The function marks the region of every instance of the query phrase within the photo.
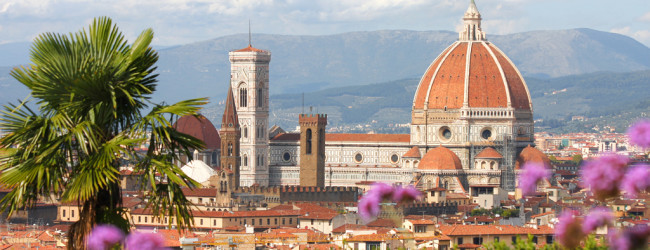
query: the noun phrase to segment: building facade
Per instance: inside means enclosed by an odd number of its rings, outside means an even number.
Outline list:
[[[473,190],[490,193],[499,188],[514,190],[516,173],[523,149],[534,143],[533,110],[530,95],[524,79],[516,67],[506,55],[488,40],[481,27],[482,18],[473,0],[463,17],[463,31],[459,33],[459,39],[443,51],[427,68],[421,79],[412,102],[412,120],[409,134],[322,134],[315,125],[311,133],[325,139],[323,153],[319,146],[317,155],[324,153],[324,165],[312,169],[302,165],[317,163],[316,158],[304,159],[307,148],[300,147],[308,136],[306,127],[299,133],[279,133],[271,138],[268,134],[269,108],[268,104],[270,52],[249,46],[243,49],[230,52],[231,70],[231,86],[241,131],[240,148],[240,186],[253,186],[305,185],[309,182],[317,186],[354,186],[362,183],[383,182],[406,185],[410,184],[425,189],[441,187],[456,192],[468,193]],[[311,176],[313,180],[307,180],[305,169],[316,170]]]
[[[269,106],[269,65],[271,56],[270,52],[254,48],[250,45],[246,48],[230,52],[229,56],[231,64],[231,86],[234,95],[241,133],[240,146],[241,161],[240,184],[244,186],[258,185],[269,186],[269,166],[268,162],[269,148],[268,128]]]

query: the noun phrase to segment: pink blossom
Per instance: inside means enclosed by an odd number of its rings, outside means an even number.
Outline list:
[[[597,207],[593,208],[585,218],[582,227],[584,234],[589,234],[590,233],[599,227],[607,225],[612,225],[612,221],[615,219],[610,209],[606,207]]]
[[[160,235],[153,233],[132,232],[126,239],[125,248],[129,250],[150,250],[165,249],[165,241]]]
[[[380,203],[382,199],[375,193],[368,193],[361,198],[358,204],[358,208],[359,214],[364,220],[368,221],[372,218],[378,216],[380,212]]]
[[[622,190],[626,191],[626,196],[631,198],[635,198],[638,193],[650,189],[650,166],[645,164],[641,164],[628,170],[628,171],[623,179],[621,186]]]
[[[524,196],[531,195],[535,193],[537,187],[537,183],[551,176],[551,172],[544,165],[539,163],[530,162],[523,165],[523,171],[519,177],[519,186]]]
[[[637,225],[630,227],[626,228],[622,231],[616,230],[614,229],[609,231],[608,233],[609,249],[619,250],[642,249],[646,249],[648,245],[648,238],[650,235],[650,228],[646,225]]]
[[[367,193],[366,195],[371,194],[375,195],[381,199],[379,200],[391,198],[395,189],[394,188],[394,187],[388,184],[377,182],[379,183],[374,183],[371,187],[371,188]]]
[[[650,148],[650,120],[642,120],[637,122],[629,128],[627,133],[631,144],[639,146],[646,149]]]
[[[87,245],[88,249],[95,250],[102,250],[109,249],[113,246],[120,242],[124,239],[124,233],[120,229],[115,226],[111,225],[97,225],[91,232],[87,239]]]
[[[619,190],[618,188],[624,176],[626,166],[629,161],[627,157],[619,155],[611,154],[587,162],[582,166],[581,175],[582,182],[589,187],[592,193],[600,200],[604,200],[607,198],[617,196]]]
[[[576,217],[577,212],[572,210],[564,210],[559,218],[559,222],[555,226],[555,233],[556,237],[561,244],[569,249],[577,247],[585,236],[582,229],[582,220]]]
[[[407,202],[417,200],[421,197],[421,192],[412,186],[410,185],[406,187],[405,188],[401,186],[396,187],[393,193],[393,198],[392,196],[393,201],[399,203],[403,202]]]

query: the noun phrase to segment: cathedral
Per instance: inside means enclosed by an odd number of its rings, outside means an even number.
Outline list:
[[[355,186],[375,182],[414,185],[422,189],[441,187],[454,192],[500,188],[514,191],[516,173],[523,161],[538,159],[548,161],[544,154],[531,146],[534,141],[532,101],[524,78],[510,59],[497,47],[489,41],[481,27],[482,17],[472,0],[463,17],[463,29],[459,34],[458,40],[445,49],[425,70],[412,101],[410,134],[354,134],[326,133],[327,116],[322,114],[303,114],[298,117],[301,128],[300,133],[288,133],[269,129],[269,67],[271,52],[250,46],[230,52],[231,76],[226,109],[218,138],[213,138],[215,128],[204,118],[187,119],[176,127],[191,127],[208,132],[183,131],[221,148],[210,147],[203,152],[196,152],[194,159],[201,159],[219,171],[216,178],[231,188],[242,186]]]

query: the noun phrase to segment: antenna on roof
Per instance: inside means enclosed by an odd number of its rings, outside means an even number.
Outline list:
[[[251,36],[252,38],[251,33],[251,22],[249,18],[249,47],[252,47],[252,43],[251,42],[252,39]]]

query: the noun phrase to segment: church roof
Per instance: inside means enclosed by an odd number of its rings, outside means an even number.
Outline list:
[[[300,139],[300,134],[298,133],[280,133],[272,138],[271,141],[299,141]]]
[[[422,77],[413,100],[413,110],[476,108],[511,108],[527,110],[532,110],[531,100],[528,89],[522,76],[512,61],[499,49],[493,44],[486,40],[480,28],[481,19],[475,4],[471,3],[463,19],[467,27],[475,27],[479,30],[470,29],[460,33],[461,39],[444,50],[430,65]]]
[[[220,137],[216,129],[212,123],[208,119],[202,115],[187,115],[182,117],[175,122],[174,127],[178,132],[184,133],[192,136],[204,142],[207,150],[219,149],[221,141]]]
[[[414,146],[401,157],[404,158],[421,158],[421,154],[418,146]]]
[[[429,150],[422,159],[418,166],[418,169],[423,170],[458,170],[462,169],[462,165],[460,160],[458,156],[454,152],[443,146],[439,146],[439,147]]]
[[[525,163],[530,162],[540,163],[544,164],[547,168],[551,168],[551,163],[549,158],[544,153],[539,150],[528,145],[527,147],[522,150],[517,159],[515,165],[515,169],[521,169]]]
[[[486,148],[476,155],[475,158],[503,158],[503,156],[497,151],[494,148],[490,147],[486,147]]]
[[[238,117],[232,92],[232,85],[229,89],[225,105],[225,107],[222,119],[222,123],[221,125],[222,129],[228,127],[235,128],[239,128]]]

